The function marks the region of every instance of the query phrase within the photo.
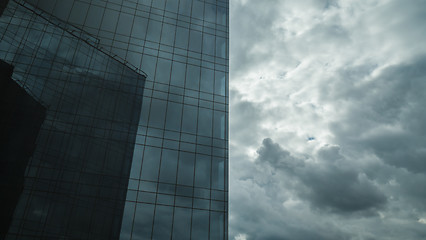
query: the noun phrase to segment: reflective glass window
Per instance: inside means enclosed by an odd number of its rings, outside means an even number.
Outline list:
[[[212,128],[213,112],[211,109],[199,108],[198,121],[198,134],[200,135],[212,137]]]
[[[187,49],[188,45],[189,30],[185,28],[181,27],[177,27],[176,32],[175,48],[176,47],[178,47],[183,49]]]
[[[150,19],[148,25],[148,29],[146,39],[155,42],[159,42],[160,38],[161,30],[162,26],[161,22],[159,22],[155,20]]]
[[[209,227],[209,211],[206,211],[194,209],[192,213],[192,229],[191,238],[194,239],[208,239]]]
[[[191,186],[193,185],[194,169],[195,154],[186,152],[180,152],[179,156],[178,177],[178,184],[186,185]]]
[[[214,157],[212,159],[212,172],[211,170],[212,178],[212,188],[215,189],[224,190],[224,158]]]
[[[214,79],[214,70],[209,69],[205,68],[202,68],[201,71],[200,90],[205,92],[212,93],[213,93]]]
[[[132,239],[139,240],[151,239],[152,226],[154,210],[154,205],[150,204],[138,203],[136,205],[135,218],[133,226]]]
[[[192,11],[191,15],[192,15],[193,18],[202,19],[203,19],[204,11],[204,3],[203,1],[193,0]]]
[[[177,164],[178,162],[178,152],[173,150],[163,149],[162,154],[161,161],[160,176],[159,178],[160,182],[175,183],[176,183]]]
[[[157,205],[155,210],[154,227],[152,239],[170,239],[171,235],[172,223],[173,211],[173,207],[167,206]]]
[[[134,38],[144,39],[146,35],[148,21],[147,19],[142,17],[136,16],[134,19],[134,21],[132,29],[131,36]]]
[[[160,158],[161,148],[151,147],[146,146],[145,149],[144,153],[142,166],[141,179],[146,180],[148,180],[157,181],[160,161]]]
[[[187,133],[191,133],[195,134],[196,133],[197,123],[197,107],[188,105],[184,105],[183,112],[182,127],[182,131]]]
[[[81,25],[83,24],[87,14],[89,6],[87,3],[79,2],[74,2],[68,21],[69,21],[75,24]],[[116,15],[118,15],[117,13]]]
[[[148,76],[148,78],[153,78],[155,73],[156,62],[157,62],[155,57],[151,56],[147,54],[144,54],[142,60],[142,66],[143,70]]]
[[[167,114],[166,121],[166,129],[168,129],[178,131],[180,130],[181,123],[182,109],[182,104],[180,104],[172,102],[168,102]]]
[[[176,207],[175,209],[173,227],[173,234],[172,239],[190,239],[191,218],[191,209],[183,208]]]
[[[214,119],[213,132],[213,136],[216,138],[224,139],[225,135],[225,113],[220,111],[214,111]]]
[[[216,22],[216,5],[208,3],[206,3],[205,6],[205,17],[204,19],[209,22]]]
[[[204,33],[203,38],[203,54],[214,55],[215,53],[215,36],[213,35],[208,34]]]
[[[227,13],[226,15],[227,9],[223,7],[217,7],[217,24],[224,25],[226,25],[226,21],[227,19],[226,20]]]
[[[171,66],[172,62],[169,60],[158,58],[156,74],[156,82],[167,83],[168,83],[170,78]]]
[[[164,9],[165,4],[165,0],[156,0],[152,2],[152,7],[158,8],[160,9]]]
[[[186,16],[190,16],[191,6],[192,0],[180,0],[179,3],[179,14],[181,14]]]
[[[225,72],[217,71],[215,71],[215,93],[224,96],[226,91],[226,86]]]
[[[130,239],[130,238],[132,231],[133,219],[135,211],[136,203],[132,202],[126,202],[123,214],[121,231],[120,235],[120,239]]]
[[[189,46],[189,50],[197,52],[201,52],[202,38],[202,34],[200,31],[192,30],[190,32],[190,39]]]
[[[226,56],[226,39],[221,37],[216,36],[216,56],[221,58],[225,58]]]
[[[187,65],[187,70],[185,86],[187,88],[195,90],[199,90],[200,71],[200,67],[199,66]]]
[[[177,12],[178,8],[178,1],[174,0],[167,0],[166,6],[166,10],[172,12]]]
[[[132,28],[133,18],[133,16],[122,12],[123,13],[120,13],[119,19],[116,31],[116,33],[124,35],[129,36]],[[106,17],[108,17],[107,15]]]
[[[210,239],[215,239],[219,240],[224,239],[224,213],[218,212],[210,212],[210,231],[209,229],[210,235]]]
[[[137,180],[140,176],[140,173],[142,162],[144,146],[142,145],[136,144],[135,147],[133,155],[132,165],[130,175],[131,178],[136,178]]]
[[[113,32],[115,31],[118,20],[119,13],[116,11],[109,9],[105,9],[104,16],[102,20],[101,29],[102,30]],[[78,2],[74,3],[77,4]]]
[[[196,159],[195,168],[195,179],[194,184],[197,188],[198,187],[210,188],[210,184],[211,162],[211,157],[207,155],[204,155],[198,154]]]
[[[169,24],[163,23],[161,39],[161,43],[164,44],[166,44],[172,46],[174,45],[174,41],[175,37],[176,26]]]
[[[163,128],[164,126],[166,110],[166,106],[167,102],[162,100],[156,99],[152,99],[151,104],[150,114],[149,119],[149,126],[160,128]]]
[[[87,18],[86,17],[85,25],[93,28],[99,29],[101,22],[103,16],[104,8],[99,7],[94,5],[91,5],[88,11]]]
[[[173,85],[183,87],[184,85],[185,79],[185,75],[186,69],[185,64],[178,62],[174,61],[172,65],[172,69],[171,82],[170,81],[171,85]]]

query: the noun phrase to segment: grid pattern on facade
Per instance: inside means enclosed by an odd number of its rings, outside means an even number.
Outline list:
[[[99,39],[99,47],[124,59],[146,73],[147,77],[143,91],[142,105],[134,149],[121,227],[120,239],[227,239],[228,187],[228,14],[228,1],[170,0],[144,0],[140,1],[128,0],[80,0],[68,1],[26,0],[30,3],[80,28]]]
[[[0,30],[2,37],[0,44],[0,57],[15,66],[12,77],[21,88],[46,108],[46,115],[40,128],[32,156],[26,167],[23,189],[16,206],[6,239],[59,239],[65,236],[76,239],[115,239],[119,237],[127,187],[140,112],[145,77],[133,71],[123,64],[100,51],[85,41],[58,27],[54,22],[46,20],[28,8],[11,1],[0,21]]]

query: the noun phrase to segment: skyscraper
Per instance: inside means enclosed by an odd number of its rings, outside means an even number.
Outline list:
[[[8,130],[7,147],[2,148],[0,154],[6,157],[0,163],[7,189],[16,189],[1,192],[2,196],[9,196],[2,205],[10,214],[2,219],[7,227],[1,234],[8,239],[227,239],[228,181],[228,0],[196,0],[11,0],[0,19],[0,58],[14,67],[11,79],[3,89],[19,89],[19,94],[10,94],[1,102],[11,119],[2,123],[2,129]],[[26,115],[37,120],[30,124],[22,120]]]

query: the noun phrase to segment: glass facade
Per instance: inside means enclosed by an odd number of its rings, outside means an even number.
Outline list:
[[[35,145],[22,171],[21,190],[9,205],[13,212],[8,221],[8,230],[4,232],[5,239],[227,239],[228,211],[228,6],[228,0],[30,0],[24,1],[10,0],[0,20],[0,59],[14,66],[12,78],[39,106],[40,124],[32,124]]]

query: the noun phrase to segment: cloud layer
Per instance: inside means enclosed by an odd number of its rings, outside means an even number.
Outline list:
[[[231,137],[230,162],[231,166],[230,213],[230,239],[351,239],[426,239],[426,187],[426,65],[426,2],[419,0],[408,1],[386,0],[302,0],[298,1],[284,0],[257,1],[253,0],[231,0]]]

